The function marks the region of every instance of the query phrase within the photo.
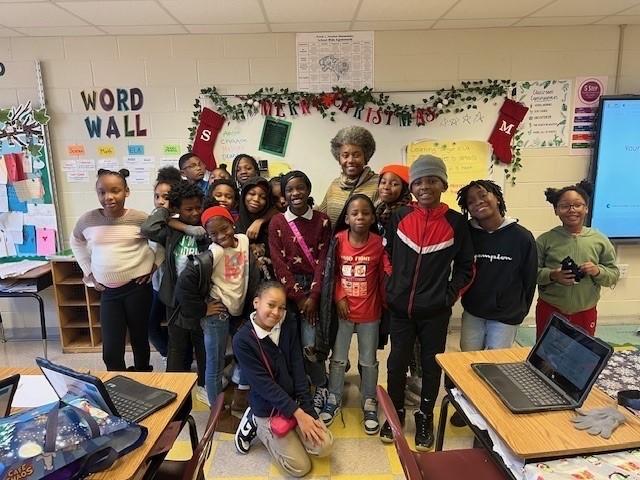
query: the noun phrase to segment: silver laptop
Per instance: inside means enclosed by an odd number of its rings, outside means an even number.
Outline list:
[[[480,363],[472,364],[473,369],[496,393],[513,413],[524,413],[579,408],[584,402],[594,383],[613,352],[612,347],[601,340],[590,336],[581,329],[574,326],[558,314],[553,314],[550,322],[524,362],[510,363]]]

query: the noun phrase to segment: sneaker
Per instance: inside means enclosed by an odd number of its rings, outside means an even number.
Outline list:
[[[333,394],[329,394],[326,402],[322,410],[319,415],[319,417],[324,423],[327,427],[331,425],[336,417],[340,411],[340,405],[337,404],[337,397]]]
[[[383,443],[393,443],[393,433],[390,424],[386,420],[380,430],[380,438]],[[406,412],[403,408],[403,410],[397,412],[402,427],[404,427],[405,421],[405,416]]]
[[[244,455],[249,452],[252,441],[257,437],[257,424],[256,424],[250,407],[245,410],[245,411],[240,421],[238,428],[235,433],[234,437],[234,441],[237,452]]]
[[[416,450],[421,451],[427,451],[432,449],[434,441],[433,424],[433,414],[426,414],[419,410],[414,413],[416,428],[415,438]]]
[[[466,426],[466,423],[464,419],[461,414],[457,411],[455,411],[450,418],[450,422],[452,426],[458,427],[462,427]]]
[[[377,402],[374,398],[369,398],[365,400],[363,409],[364,423],[364,430],[367,435],[374,435],[378,433],[380,428],[377,411]]]
[[[211,406],[208,397],[205,387],[200,386],[196,386],[195,389],[195,396],[197,400],[203,403],[209,407]]]
[[[324,407],[327,402],[327,400],[329,393],[327,387],[321,387],[317,386],[313,399],[313,405],[315,410],[318,415],[323,411]]]
[[[232,411],[240,412],[244,412],[249,406],[248,401],[249,389],[241,389],[236,387],[233,392],[232,402],[230,407]]]

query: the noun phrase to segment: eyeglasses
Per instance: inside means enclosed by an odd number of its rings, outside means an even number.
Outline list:
[[[577,210],[581,210],[586,207],[586,203],[578,203],[574,204],[558,204],[556,208],[560,211],[570,211],[572,208],[577,211]]]

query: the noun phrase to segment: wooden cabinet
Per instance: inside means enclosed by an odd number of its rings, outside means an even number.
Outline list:
[[[52,260],[52,269],[62,348],[63,353],[94,352],[101,351],[100,308],[100,292],[84,284],[82,271],[77,263],[73,260]]]

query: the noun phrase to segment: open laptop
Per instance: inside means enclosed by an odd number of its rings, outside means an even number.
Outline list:
[[[174,392],[145,385],[130,378],[120,375],[115,376],[104,383],[98,378],[89,374],[80,373],[42,358],[36,358],[36,363],[61,400],[65,401],[77,397],[84,397],[90,399],[94,404],[110,414],[121,417],[132,422],[138,422],[173,401],[178,396]]]
[[[0,418],[5,417],[10,415],[11,406],[14,395],[18,387],[20,376],[21,375],[17,374],[1,380],[0,381]]]
[[[553,314],[550,322],[524,362],[499,364],[479,363],[471,365],[473,369],[497,394],[513,413],[523,413],[569,409],[581,407],[599,374],[605,366],[613,351],[612,347],[599,339],[590,336],[582,330],[572,325],[560,315]]]

